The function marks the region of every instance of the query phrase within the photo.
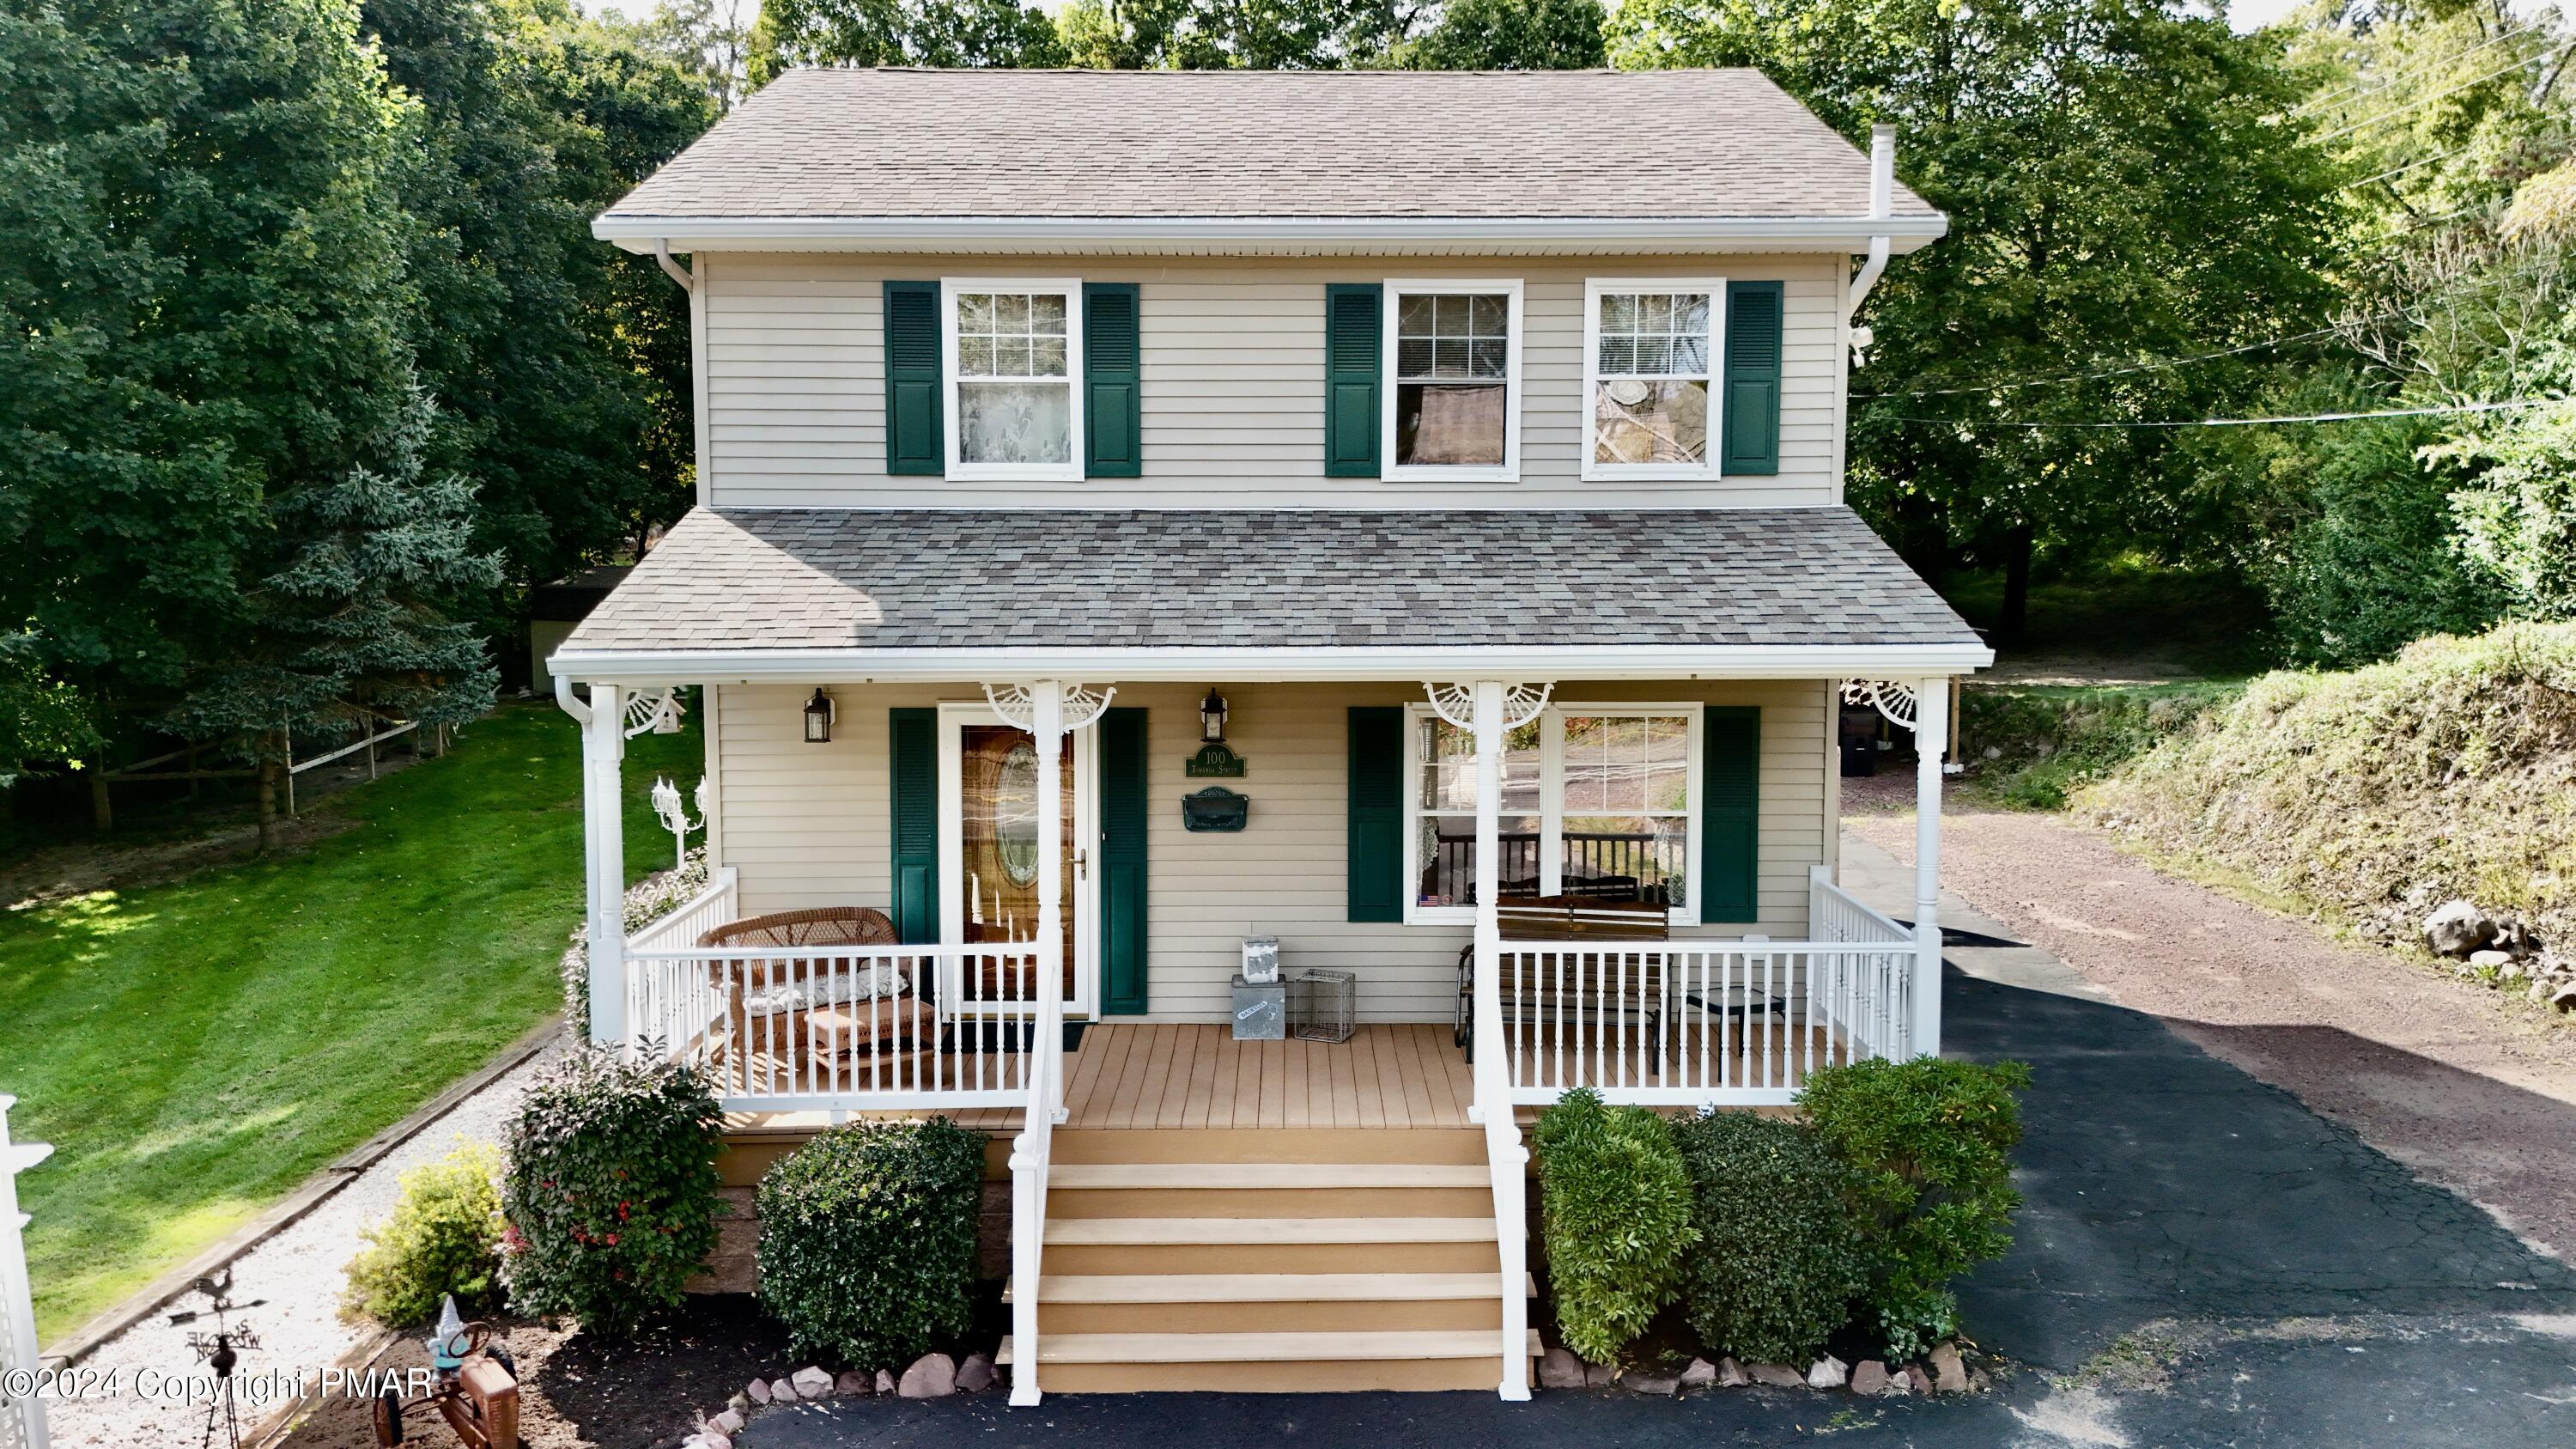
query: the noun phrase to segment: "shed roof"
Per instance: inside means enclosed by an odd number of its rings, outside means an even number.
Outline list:
[[[1328,650],[1806,646],[1983,648],[1967,625],[1846,507],[1639,511],[1015,510],[1011,511],[699,510],[686,517],[569,636],[558,659],[608,656],[1030,650]]]
[[[1761,73],[1747,69],[1646,71],[1383,72],[808,69],[786,72],[611,208],[601,223],[755,218],[1362,219],[1598,219],[1862,217],[1868,205],[1869,159]],[[1934,217],[1932,208],[1900,184],[1893,205],[1898,217]]]

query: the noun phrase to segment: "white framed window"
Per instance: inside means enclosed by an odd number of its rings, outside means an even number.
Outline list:
[[[942,316],[946,476],[953,479],[1003,481],[1078,481],[1084,477],[1083,417],[1078,390],[1083,362],[1079,280],[947,278],[942,281]]]
[[[1724,278],[1595,279],[1586,281],[1583,477],[1588,480],[1705,480],[1719,475],[1721,390],[1717,385],[1725,292]]]
[[[1517,482],[1520,463],[1522,288],[1520,280],[1449,280],[1385,281],[1383,460],[1386,478],[1466,482]]]
[[[1675,925],[1698,922],[1692,882],[1697,856],[1703,706],[1694,703],[1648,704],[1572,702],[1552,705],[1508,736],[1503,754],[1498,871],[1503,895],[1573,896],[1609,901],[1653,901],[1667,905]],[[1415,924],[1472,923],[1476,856],[1476,773],[1472,732],[1450,724],[1424,703],[1409,708],[1405,834],[1406,921]]]

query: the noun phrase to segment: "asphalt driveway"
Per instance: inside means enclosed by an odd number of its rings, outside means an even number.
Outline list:
[[[1962,1285],[1963,1317],[1976,1338],[2018,1365],[1991,1394],[1964,1401],[1879,1401],[1768,1390],[1721,1391],[1674,1403],[1608,1391],[1549,1394],[1509,1407],[1484,1394],[1305,1396],[1054,1396],[1038,1411],[1009,1411],[998,1395],[931,1403],[858,1400],[770,1413],[745,1430],[742,1449],[812,1449],[847,1445],[1094,1444],[1459,1446],[1490,1443],[1775,1444],[1822,1431],[1853,1443],[2087,1445],[2319,1444],[2533,1446],[2576,1444],[2576,1272],[2524,1246],[2476,1207],[2415,1177],[2341,1128],[2177,1036],[2154,1018],[2090,996],[2044,969],[1969,975],[1951,969],[1945,1034],[1952,1054],[2034,1064],[2018,1178],[2027,1200],[2012,1253]]]

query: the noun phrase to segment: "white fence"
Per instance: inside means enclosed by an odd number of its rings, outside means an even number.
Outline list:
[[[52,1149],[44,1144],[12,1144],[6,1116],[15,1099],[0,1094],[0,1449],[46,1449],[50,1442],[42,1404],[27,1381],[40,1365],[32,1306],[32,1287],[23,1250],[22,1231],[28,1219],[19,1209],[15,1185],[16,1175],[46,1160]]]

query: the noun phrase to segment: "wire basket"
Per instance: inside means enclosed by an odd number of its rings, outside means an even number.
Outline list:
[[[1355,977],[1354,973],[1309,968],[1288,975],[1290,1003],[1290,1034],[1297,1039],[1336,1043],[1347,1041],[1353,1034],[1355,1015]]]

